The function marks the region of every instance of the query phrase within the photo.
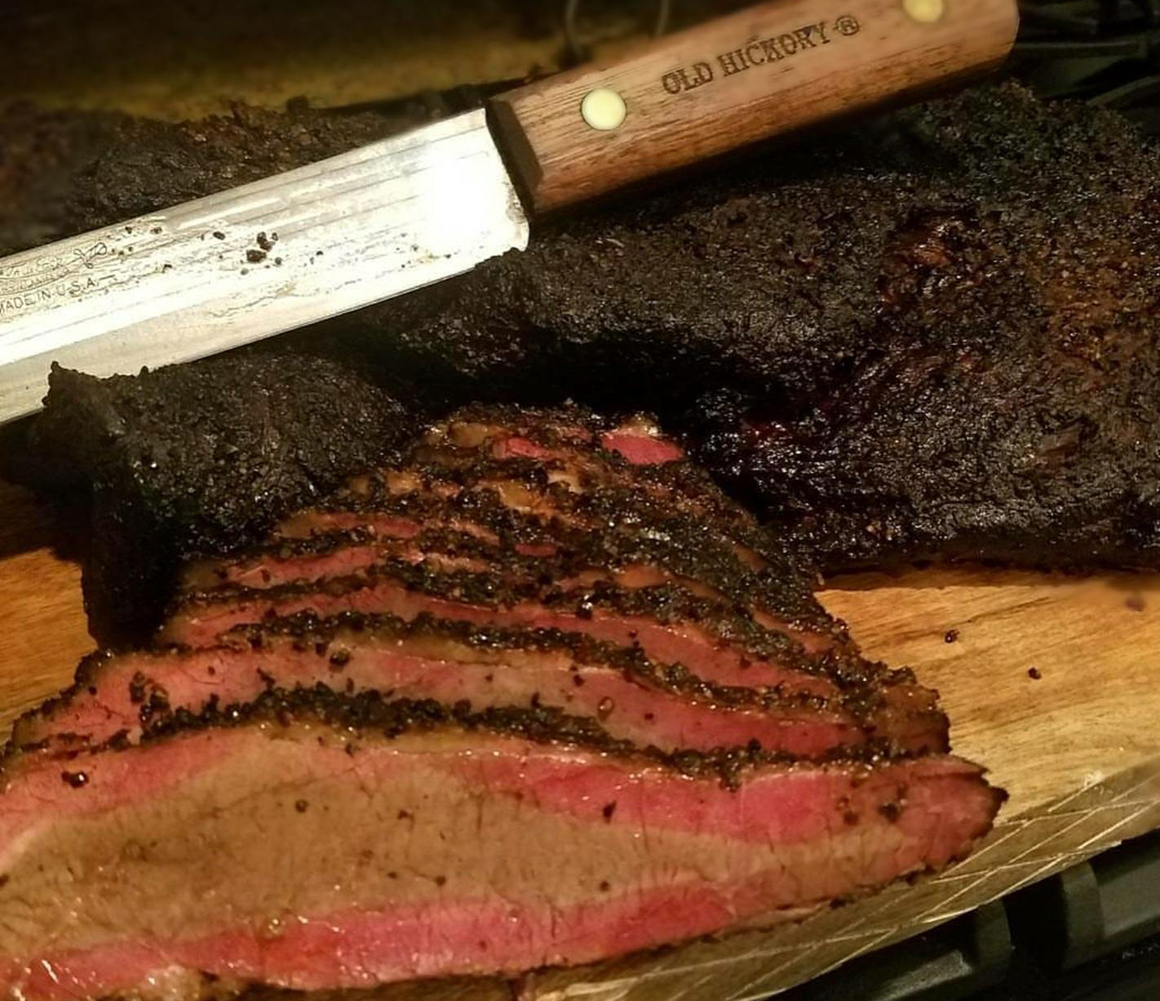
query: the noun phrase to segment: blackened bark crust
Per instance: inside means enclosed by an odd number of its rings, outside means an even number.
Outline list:
[[[271,516],[308,501],[303,485],[370,457],[353,439],[396,423],[372,414],[382,387],[412,410],[432,412],[470,398],[546,403],[570,396],[608,409],[652,407],[721,481],[757,507],[791,545],[828,569],[931,557],[976,558],[1041,565],[1160,564],[1160,268],[1160,153],[1122,119],[1081,107],[1043,104],[1015,86],[982,89],[890,116],[853,134],[771,153],[707,179],[591,211],[539,229],[529,251],[490,262],[464,278],[245,352],[249,380],[290,380],[325,356],[356,368],[359,391],[296,396],[294,408],[270,409],[263,436],[250,428],[220,468],[263,469],[263,490],[249,476],[194,497],[187,482],[206,480],[212,448],[182,453],[184,505],[141,489],[138,451],[104,438],[79,458],[73,429],[94,423],[109,393],[59,375],[52,405],[35,430],[19,478],[41,484],[67,479],[92,483],[108,537],[162,539],[183,550],[227,545]],[[11,249],[228,186],[363,142],[401,124],[365,116],[251,113],[182,126],[22,112],[7,115],[38,141],[17,147],[0,172],[17,205],[0,224],[0,243]],[[223,359],[154,374],[148,392],[158,403],[151,416],[122,415],[127,435],[154,443],[176,438],[183,408],[165,406],[206,371],[201,429],[216,444],[254,416],[221,398],[233,393]],[[109,609],[128,597],[114,588],[135,575],[156,582],[133,543],[121,540],[90,577],[89,598]],[[283,444],[336,419],[358,429],[286,466],[262,462],[272,431]],[[51,160],[53,181],[70,196],[47,216],[37,206],[36,157]],[[222,534],[203,529],[225,520],[233,527]]]

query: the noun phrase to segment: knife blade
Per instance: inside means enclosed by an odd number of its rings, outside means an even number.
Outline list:
[[[934,86],[991,68],[1007,56],[1019,25],[1015,0],[775,0],[646,45],[618,61],[579,68],[495,97],[489,106],[295,170],[0,260],[0,424],[38,408],[52,361],[102,376],[202,357],[360,308],[468,271],[491,257],[527,247],[530,215],[546,214],[825,119],[927,93]]]

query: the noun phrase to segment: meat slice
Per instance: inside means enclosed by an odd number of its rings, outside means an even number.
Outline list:
[[[227,583],[262,589],[345,576],[396,560],[442,569],[484,570],[493,566],[507,584],[549,583],[564,590],[606,582],[634,589],[667,584],[677,586],[692,595],[742,606],[762,627],[787,633],[808,649],[817,650],[843,645],[848,641],[840,627],[810,607],[808,625],[790,614],[771,611],[771,575],[752,571],[731,552],[714,545],[713,540],[684,538],[668,529],[601,532],[586,530],[521,531],[517,539],[501,540],[500,533],[447,512],[425,516],[424,523],[379,512],[355,514],[339,520],[336,512],[314,512],[301,516],[320,520],[322,529],[302,538],[275,538],[243,558],[194,563],[185,573],[181,593],[186,596],[206,595]],[[712,558],[699,565],[691,557],[693,553]],[[345,521],[352,527],[336,528],[335,521]]]
[[[582,729],[547,728],[530,713],[456,715],[437,706],[270,695],[242,712],[188,721],[135,745],[81,752],[65,765],[51,753],[30,752],[9,757],[0,795],[0,994],[30,1001],[69,1001],[160,992],[174,1001],[224,995],[255,982],[299,989],[355,988],[411,978],[463,974],[509,974],[550,964],[574,964],[733,928],[769,925],[865,892],[900,876],[946,866],[989,829],[1000,799],[972,765],[945,756],[886,763],[776,766],[753,759],[730,767],[690,751],[676,758],[576,736]]]
[[[345,611],[384,612],[410,619],[425,611],[440,617],[485,623],[567,629],[589,633],[599,639],[629,644],[637,643],[657,659],[675,659],[721,683],[740,683],[750,665],[749,683],[777,685],[792,671],[767,663],[774,652],[800,660],[803,673],[820,670],[826,659],[813,657],[792,636],[761,627],[752,618],[726,605],[693,596],[682,588],[665,585],[635,588],[613,583],[563,588],[534,580],[514,584],[493,573],[444,572],[399,561],[386,561],[348,575],[266,588],[225,587],[182,600],[160,634],[162,641],[205,646],[236,626],[308,610],[323,616]],[[731,640],[741,648],[734,651],[725,647]],[[819,642],[814,649],[825,653],[827,644]]]
[[[764,554],[777,551],[770,537],[753,534],[754,520],[742,509],[727,500],[700,469],[686,462],[684,449],[670,437],[663,434],[650,416],[637,414],[614,425],[597,426],[581,411],[545,411],[526,408],[464,407],[453,416],[430,429],[413,452],[414,459],[428,467],[467,474],[467,483],[493,478],[510,481],[529,468],[544,470],[546,480],[579,495],[598,496],[600,492],[624,487],[668,506],[679,513],[705,519]]]
[[[349,614],[326,622],[303,616],[230,636],[233,644],[190,650],[97,657],[84,666],[72,691],[19,721],[12,740],[18,747],[49,742],[65,751],[118,739],[136,743],[145,729],[189,711],[198,716],[211,706],[247,705],[269,689],[385,693],[391,697],[484,707],[535,707],[593,718],[609,736],[668,751],[755,747],[791,756],[818,759],[850,754],[946,751],[947,721],[925,691],[900,684],[898,692],[856,699],[778,696],[755,689],[709,685],[684,670],[663,668],[639,652],[552,630],[479,629],[422,615],[409,623],[393,617]]]
[[[540,596],[538,600],[517,600],[509,604],[442,596],[467,591],[473,580],[485,596],[496,592],[487,579],[443,575],[434,579],[411,575],[397,567],[395,576],[364,575],[329,580],[320,588],[291,586],[262,591],[238,589],[209,601],[185,603],[170,620],[161,635],[163,641],[190,646],[213,646],[230,630],[304,613],[327,617],[343,613],[386,614],[411,622],[421,616],[470,623],[479,627],[558,631],[625,648],[638,648],[655,663],[682,668],[705,682],[718,686],[763,689],[780,698],[812,697],[856,704],[880,701],[901,712],[934,710],[934,694],[918,686],[909,672],[892,672],[853,654],[812,657],[741,616],[655,587],[644,594],[622,588]],[[416,589],[425,586],[438,592],[431,594]]]

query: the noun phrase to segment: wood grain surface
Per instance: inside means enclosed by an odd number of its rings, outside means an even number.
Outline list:
[[[539,1001],[729,1001],[763,998],[881,945],[905,938],[1160,824],[1160,575],[1107,574],[1089,578],[977,569],[938,569],[897,574],[868,574],[834,580],[822,596],[828,608],[847,620],[867,652],[895,664],[911,664],[923,682],[938,687],[951,718],[955,751],[990,766],[992,780],[1011,793],[996,829],[974,856],[936,878],[895,887],[866,900],[772,932],[749,933],[595,967],[539,974],[526,993]],[[68,683],[78,659],[91,648],[84,621],[77,567],[52,552],[60,533],[47,512],[23,492],[0,483],[0,726]],[[508,987],[494,982],[400,985],[374,993],[386,1001],[511,1001]]]
[[[992,68],[1006,57],[1014,41],[1019,17],[1013,0],[774,0],[649,43],[625,58],[595,62],[494,98],[493,108],[529,200],[537,210],[549,211],[800,128],[930,90],[932,86]],[[627,106],[623,124],[603,131],[586,124],[580,109],[586,94],[599,88],[617,92]]]

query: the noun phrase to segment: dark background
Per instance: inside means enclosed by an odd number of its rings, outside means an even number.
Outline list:
[[[12,0],[3,6],[4,68],[0,78],[0,103],[25,98],[46,106],[118,110],[164,118],[191,118],[225,110],[237,99],[273,109],[298,96],[324,108],[357,105],[468,84],[520,79],[561,68],[583,52],[600,56],[656,28],[659,19],[670,30],[746,5],[744,0],[576,0],[571,35],[565,32],[566,0],[202,0]],[[1025,29],[1012,67],[1045,95],[1077,97],[1118,107],[1160,132],[1160,0],[1028,0],[1022,3]]]

